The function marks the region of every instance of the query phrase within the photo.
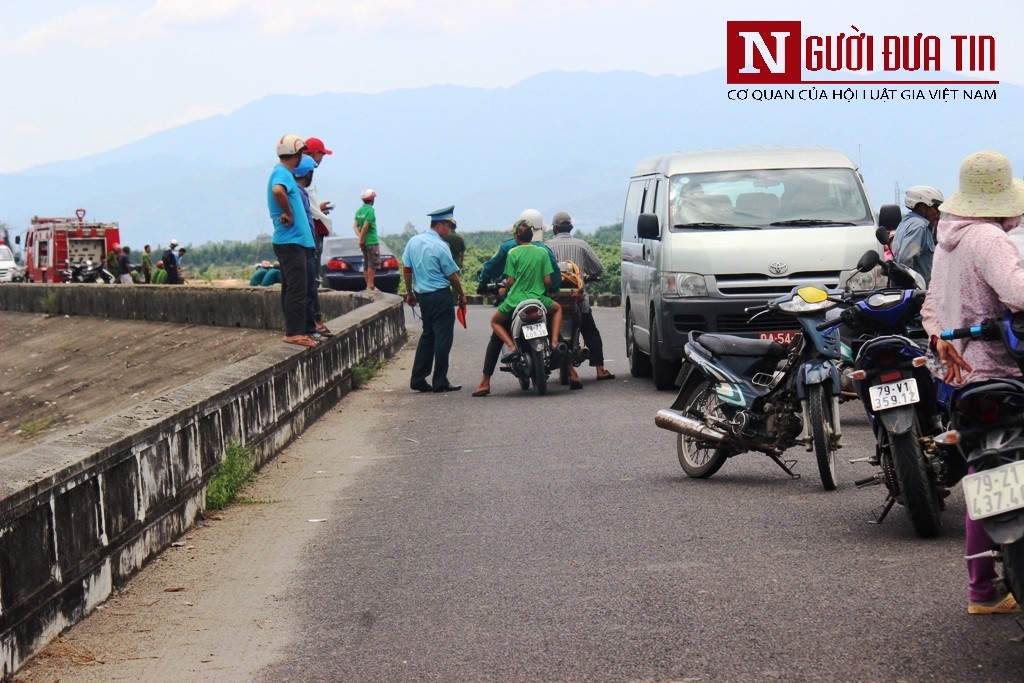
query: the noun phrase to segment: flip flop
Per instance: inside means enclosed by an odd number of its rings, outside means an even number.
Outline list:
[[[476,390],[472,392],[471,397],[485,397],[491,394],[489,388],[484,390]]]
[[[583,389],[583,385],[581,381],[571,381],[570,384],[570,390],[579,390]]]
[[[295,335],[297,336],[286,337],[282,340],[286,343],[307,347],[316,347],[317,343],[312,339],[307,336],[301,335]]]
[[[610,380],[615,379],[615,375],[611,373],[607,373],[609,374],[601,375],[597,376],[596,379],[597,381]]]

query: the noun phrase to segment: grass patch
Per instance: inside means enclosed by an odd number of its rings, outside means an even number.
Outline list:
[[[18,424],[18,428],[20,431],[20,436],[27,438],[31,438],[36,436],[46,430],[52,425],[54,420],[50,417],[37,420],[27,421]]]
[[[40,297],[39,304],[42,310],[47,313],[55,314],[59,312],[60,308],[60,294],[56,291],[51,291]]]
[[[382,359],[370,359],[353,366],[353,389],[358,389],[366,385],[372,378],[376,376],[383,367],[385,363]]]
[[[222,462],[217,466],[207,486],[206,499],[206,507],[210,510],[221,510],[236,500],[237,494],[255,475],[255,453],[251,447],[244,447],[233,441],[228,443]]]

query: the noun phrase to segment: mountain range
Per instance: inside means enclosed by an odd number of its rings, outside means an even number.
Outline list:
[[[956,188],[959,160],[979,148],[1003,151],[1024,172],[1024,141],[1017,131],[1024,89],[1010,84],[995,86],[997,100],[844,99],[745,101],[729,100],[724,69],[698,74],[652,76],[634,72],[544,72],[511,86],[491,89],[442,85],[369,94],[268,95],[228,114],[195,121],[98,154],[75,160],[48,163],[15,173],[0,174],[0,219],[20,233],[33,215],[71,216],[78,207],[86,208],[89,219],[120,221],[123,241],[137,248],[144,242],[161,245],[173,236],[186,245],[231,239],[248,240],[270,231],[265,185],[275,159],[272,146],[283,133],[321,137],[332,151],[315,174],[321,198],[337,205],[335,229],[346,236],[363,187],[379,192],[376,206],[381,234],[400,232],[408,222],[425,230],[429,211],[454,203],[461,231],[508,227],[524,208],[537,208],[549,219],[556,210],[568,210],[583,231],[620,220],[627,179],[640,158],[671,150],[754,145],[804,145],[840,148],[859,164],[874,206],[893,201],[896,188],[928,183],[949,194]],[[865,85],[860,94],[880,87]]]

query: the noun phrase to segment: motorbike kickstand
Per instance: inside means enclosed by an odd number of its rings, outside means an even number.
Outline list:
[[[800,479],[801,475],[792,471],[791,467],[797,463],[797,460],[792,460],[786,461],[782,460],[778,454],[770,452],[766,454],[784,471],[788,474],[791,479]]]
[[[876,518],[868,523],[881,525],[896,502],[896,498],[890,494],[887,498],[883,506],[881,506],[872,511]],[[882,509],[880,513],[875,512],[880,509]]]

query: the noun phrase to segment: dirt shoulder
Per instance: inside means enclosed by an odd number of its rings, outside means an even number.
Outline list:
[[[274,331],[104,319],[90,317],[0,312],[0,458],[12,455],[39,442],[124,409],[225,366],[259,353],[263,349],[280,343],[280,334]]]

